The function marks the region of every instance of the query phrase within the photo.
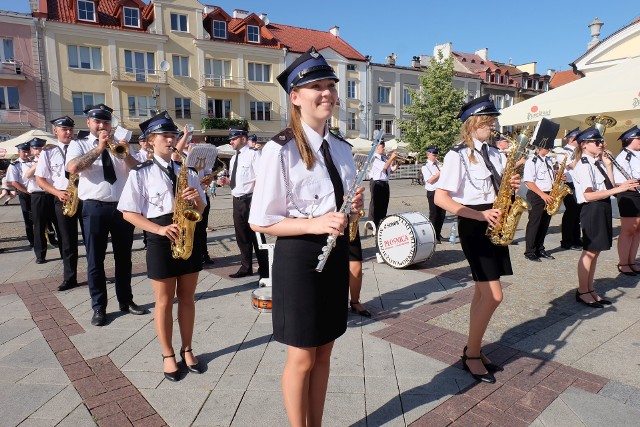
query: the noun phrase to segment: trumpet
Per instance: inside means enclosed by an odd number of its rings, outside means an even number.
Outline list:
[[[400,156],[400,155],[396,153],[396,158],[395,156],[394,161],[398,164],[414,164],[416,160],[415,157],[411,156]]]
[[[116,143],[109,142],[111,143],[108,143],[110,151],[114,156],[115,157],[119,159],[123,159],[129,156],[129,149],[128,145],[124,144]]]

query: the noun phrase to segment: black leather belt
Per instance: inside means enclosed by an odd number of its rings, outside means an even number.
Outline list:
[[[389,181],[385,180],[374,180],[374,183],[382,183],[388,185]]]
[[[240,200],[244,200],[248,199],[252,197],[253,193],[249,193],[241,196],[237,196],[239,197],[234,196],[235,199]]]
[[[83,201],[83,202],[87,203],[94,203],[100,205],[115,206],[119,205],[117,201],[111,202],[103,201],[92,199],[88,199]]]

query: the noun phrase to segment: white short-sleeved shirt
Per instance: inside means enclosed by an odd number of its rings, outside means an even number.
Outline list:
[[[325,135],[319,135],[302,121],[306,138],[316,157],[316,164],[309,171],[305,166],[291,132],[281,132],[264,146],[259,164],[249,219],[249,223],[261,226],[268,226],[279,222],[286,218],[294,218],[317,217],[337,210],[333,186],[320,148],[324,139],[328,141],[332,158],[342,180],[344,194],[347,194],[355,178],[355,167],[350,145],[344,141],[337,138],[326,129]]]
[[[565,157],[567,157],[566,165],[572,163],[575,158],[575,151],[576,147],[569,145],[565,145],[562,149],[563,151],[557,154],[556,158],[559,164],[563,164],[562,163]],[[573,171],[565,167],[564,173],[566,176],[566,183],[572,183],[573,181],[572,175]]]
[[[148,160],[149,156],[149,152],[143,148],[140,148],[140,150],[132,156],[137,160],[142,163]]]
[[[540,190],[544,192],[551,190],[554,181],[552,164],[550,159],[546,156],[542,157],[537,154],[526,160],[524,168],[523,179],[524,182],[534,182]]]
[[[66,170],[65,167],[64,143],[58,141],[55,147],[50,148],[41,152],[38,163],[36,167],[35,175],[45,179],[53,185],[57,190],[66,190],[68,186],[68,180],[65,175]]]
[[[576,199],[579,204],[587,203],[586,202],[584,194],[587,189],[591,189],[593,192],[606,190],[604,175],[599,171],[595,165],[595,158],[590,156],[583,156],[577,163],[573,173]]]
[[[439,179],[435,188],[448,191],[451,198],[455,201],[464,205],[476,205],[493,203],[496,196],[496,192],[492,183],[490,171],[485,164],[481,154],[482,142],[474,139],[475,157],[477,163],[472,163],[469,157],[470,149],[465,146],[461,148],[457,147],[446,154]],[[498,173],[502,174],[503,168],[502,157],[497,148],[488,146],[489,159]]]
[[[387,157],[377,153],[375,153],[369,173],[369,179],[376,181],[388,181],[392,171],[390,166],[384,170],[384,166],[388,159]]]
[[[250,149],[248,145],[243,146],[239,151],[239,153],[234,154],[230,161],[230,171],[233,171],[235,162],[238,162],[235,179],[235,188],[231,190],[231,194],[235,197],[239,197],[245,195],[253,193],[256,178],[256,174],[260,157],[260,152]]]
[[[441,166],[438,161],[434,162],[427,161],[426,163],[421,169],[425,182],[425,189],[428,191],[435,191],[437,180],[433,183],[429,183],[427,180],[439,172]]]
[[[113,185],[108,183],[104,178],[104,173],[101,155],[87,168],[79,173],[78,196],[80,200],[96,200],[106,202],[115,202],[119,200],[121,195],[129,173],[129,169],[124,159],[118,159],[114,157],[108,147],[106,150],[111,158],[117,178]],[[86,138],[72,141],[69,146],[65,166],[66,167],[70,161],[83,155],[96,148],[98,144],[98,140],[93,134],[89,134]]]
[[[636,179],[640,178],[640,152],[625,147],[619,154],[616,158],[617,163],[624,169],[629,176]],[[617,168],[614,168],[614,176],[615,182],[619,184],[627,180],[626,179],[621,172],[619,172]]]
[[[21,163],[22,172],[21,175],[23,177],[23,181],[29,193],[35,193],[44,192],[44,190],[37,185],[35,178],[35,174],[30,178],[25,178],[25,174],[33,165],[38,163],[39,157],[32,162],[27,162]]]
[[[117,208],[119,210],[139,213],[147,218],[155,218],[174,212],[175,197],[171,180],[168,175],[153,161],[151,160],[130,171]],[[205,196],[199,184],[199,180],[196,174],[190,170],[188,177],[189,186],[198,189],[201,197],[205,201]],[[168,163],[158,156],[154,158],[162,167],[167,168]],[[179,164],[172,162],[174,172],[178,178],[181,167]]]
[[[30,166],[32,162],[26,162],[20,159],[19,159],[14,162],[12,162],[8,168],[6,177],[9,182],[16,182],[26,187],[26,183],[23,178],[23,167],[26,171]]]

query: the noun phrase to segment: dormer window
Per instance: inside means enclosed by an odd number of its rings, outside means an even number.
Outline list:
[[[249,25],[247,27],[247,41],[251,43],[259,43],[260,41],[259,30],[259,26]]]
[[[227,23],[224,21],[220,21],[214,20],[212,25],[212,29],[213,37],[215,38],[226,39],[227,37]]]
[[[123,8],[124,22],[124,26],[129,27],[140,28],[140,10],[136,8],[125,7]]]
[[[475,59],[471,59],[471,63],[475,63],[476,62]]]
[[[95,5],[94,1],[82,0],[77,0],[78,14],[78,19],[85,21],[96,22],[95,15]]]

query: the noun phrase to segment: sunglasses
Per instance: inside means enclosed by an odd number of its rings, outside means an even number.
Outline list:
[[[599,147],[605,144],[606,143],[602,140],[593,140],[591,141],[587,141],[590,142],[594,143],[597,147]]]

